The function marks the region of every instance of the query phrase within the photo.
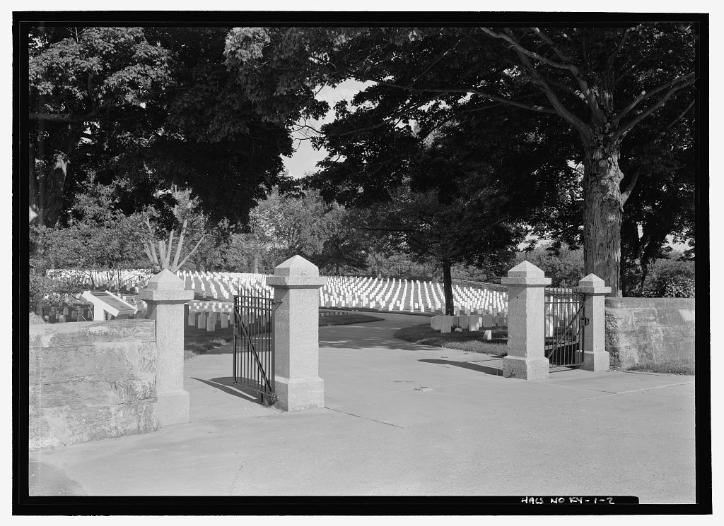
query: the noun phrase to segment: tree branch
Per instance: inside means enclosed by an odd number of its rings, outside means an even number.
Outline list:
[[[70,113],[59,114],[53,113],[41,113],[31,112],[29,115],[29,120],[40,121],[70,123],[77,123],[86,121],[96,116],[97,112],[95,111],[78,117]]]
[[[179,239],[177,243],[177,247],[173,261],[171,270],[175,272],[178,268],[178,263],[180,256],[183,244],[186,229],[187,225],[187,219],[184,219],[180,233]]]
[[[523,65],[531,74],[546,96],[553,106],[557,114],[576,128],[586,142],[590,139],[590,131],[587,125],[564,106],[547,83],[541,77],[537,71],[532,65],[525,54],[522,50],[524,49],[508,36],[499,34],[483,28],[483,31],[489,34],[495,38],[503,38],[507,41],[512,42],[515,51]]]
[[[607,63],[609,72],[613,70],[613,67],[615,63],[615,57],[619,54],[625,43],[629,33],[629,31],[633,28],[629,27],[625,29],[625,30],[620,41],[619,42],[615,51],[608,56]]]
[[[416,83],[422,76],[428,72],[452,51],[456,48],[460,41],[457,41],[455,44],[444,52],[437,58],[430,63],[427,68],[426,68],[420,73],[412,79],[412,84]]]
[[[549,45],[559,58],[565,62],[571,62],[571,58],[561,52],[554,43],[541,29],[537,27],[533,27],[532,31],[547,44]]]
[[[647,92],[645,91],[614,117],[613,122],[617,126],[622,118],[626,116],[631,111],[642,102],[656,94],[680,83],[684,83],[682,86],[693,83],[695,74],[691,73],[684,76],[678,77]]]
[[[172,246],[174,235],[174,231],[175,230],[171,229],[169,234],[168,243],[168,247],[166,248],[165,267],[169,269],[172,249],[173,244]]]
[[[689,81],[680,83],[671,88],[661,99],[649,108],[641,113],[630,121],[621,127],[618,132],[614,136],[614,141],[622,138],[639,123],[664,105],[673,94],[684,88],[694,84],[696,79],[693,76]]]
[[[627,185],[624,191],[621,192],[621,204],[622,206],[626,203],[630,196],[638,180],[640,174],[640,170],[636,170],[633,175],[631,179]]]
[[[186,262],[195,252],[199,246],[206,236],[206,234],[203,234],[192,250],[191,250],[181,262],[178,266],[178,268],[181,268]]]
[[[415,92],[446,93],[475,94],[485,98],[524,109],[541,113],[556,114],[556,110],[544,106],[524,104],[513,100],[498,96],[475,89],[459,88],[415,88],[408,86],[404,86],[383,81],[377,81],[379,84],[387,86]]]
[[[523,47],[514,37],[511,29],[505,28],[507,35],[498,34],[512,45],[522,62],[524,62],[533,75],[541,81],[545,82],[546,86],[553,95],[552,90],[541,74],[524,55],[539,57],[545,63],[561,69],[565,69],[569,71],[578,84],[581,92],[588,102],[589,110],[601,121],[605,121],[605,116],[599,106],[594,92],[590,88],[577,67],[572,64],[559,64],[549,60],[542,56]]]
[[[571,64],[565,64],[553,61],[533,51],[528,50],[522,46],[509,34],[497,33],[485,27],[481,27],[482,31],[494,38],[505,40],[507,42],[517,51],[548,65],[555,68],[567,70],[576,75],[579,73],[577,68]]]

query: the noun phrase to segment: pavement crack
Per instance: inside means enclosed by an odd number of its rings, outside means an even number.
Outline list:
[[[236,490],[236,486],[238,482],[242,471],[244,467],[244,463],[240,464],[235,474],[231,484],[230,491],[230,495],[236,495],[235,490]]]
[[[325,405],[325,409],[339,413],[378,423],[398,428],[403,429],[403,426],[401,426],[391,423],[367,417],[353,413],[336,409],[326,406]]]

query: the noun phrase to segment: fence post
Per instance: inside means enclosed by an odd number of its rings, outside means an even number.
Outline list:
[[[584,300],[584,314],[588,321],[584,331],[584,352],[582,369],[593,371],[605,371],[609,369],[610,360],[609,355],[605,348],[605,297],[612,289],[606,286],[604,280],[592,273],[580,280],[576,291],[585,295]]]
[[[184,304],[194,298],[193,291],[184,289],[184,282],[167,269],[164,269],[149,280],[148,285],[140,291],[139,298],[147,303],[147,318],[155,320],[156,342],[158,357],[156,381],[157,401],[157,414],[160,426],[166,425],[189,422],[189,393],[183,389],[184,371]]]
[[[506,285],[508,290],[508,354],[503,361],[503,376],[520,378],[529,380],[549,378],[549,362],[544,353],[544,302],[545,286],[551,283],[550,278],[546,278],[543,271],[528,261],[524,261],[509,270],[507,277],[501,278],[501,284]]]
[[[275,388],[278,398],[277,407],[287,411],[292,411],[318,407],[324,407],[324,381],[318,376],[319,364],[319,288],[323,286],[326,280],[319,277],[318,267],[298,255],[283,262],[274,269],[274,275],[267,278],[267,285],[274,287],[274,299],[277,304],[274,323],[275,367]]]

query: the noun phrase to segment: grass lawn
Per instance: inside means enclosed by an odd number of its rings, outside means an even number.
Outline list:
[[[482,332],[454,332],[443,334],[432,329],[428,323],[403,328],[394,333],[394,337],[410,342],[460,350],[498,355],[505,355],[507,351],[505,341],[501,336],[505,335],[505,331],[493,330],[494,341],[484,341]]]
[[[200,354],[205,354],[210,352],[217,353],[231,353],[233,350],[233,330],[231,327],[224,329],[217,328],[214,332],[208,332],[204,329],[200,329],[196,327],[185,326],[184,336],[185,350],[184,357],[187,359]],[[320,317],[319,326],[347,325],[360,323],[364,323],[383,320],[383,318],[358,313],[345,313],[340,315]]]

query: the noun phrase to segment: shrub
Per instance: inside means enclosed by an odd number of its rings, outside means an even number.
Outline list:
[[[695,275],[694,262],[668,259],[659,259],[652,264],[643,287],[643,295],[649,297],[695,297]]]
[[[571,250],[565,247],[557,249],[551,248],[537,248],[531,251],[519,253],[515,263],[519,263],[526,259],[527,260],[542,269],[547,277],[551,278],[553,287],[573,287],[578,285],[578,281],[584,276],[583,250]]]

